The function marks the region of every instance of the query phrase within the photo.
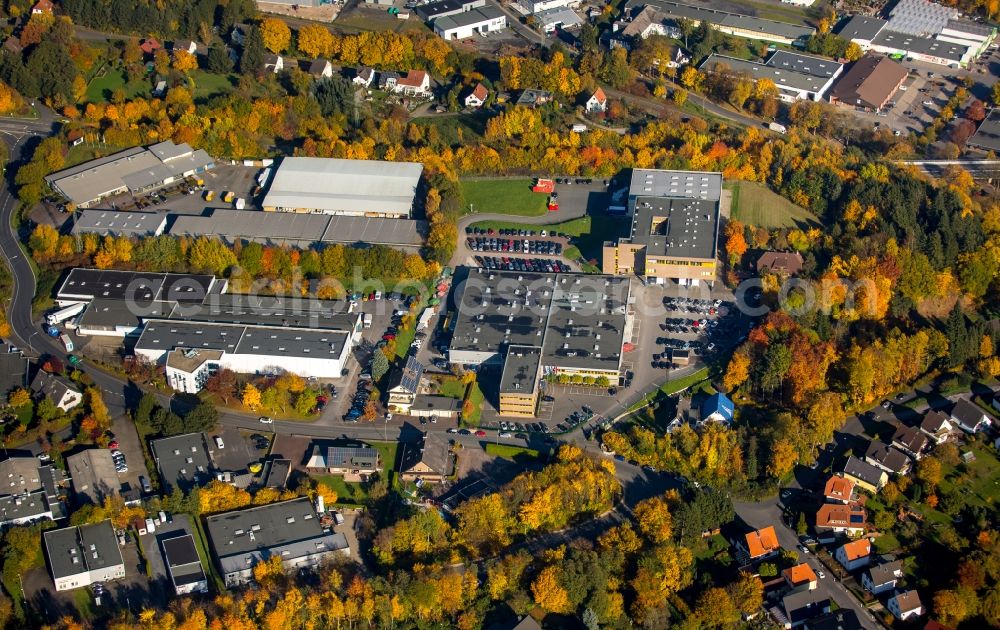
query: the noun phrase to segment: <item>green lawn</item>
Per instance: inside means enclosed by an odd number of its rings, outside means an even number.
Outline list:
[[[536,459],[540,457],[539,451],[528,448],[503,444],[489,443],[485,447],[485,452],[490,455],[496,456],[513,461],[523,461],[527,459]]]
[[[338,494],[338,504],[363,506],[368,498],[371,482],[364,483],[358,482],[345,482],[342,476],[335,475],[311,475],[317,481],[325,483]],[[398,483],[396,472],[398,443],[394,442],[382,442],[368,441],[367,443],[379,450],[383,465],[383,475],[391,489]]]
[[[66,168],[101,157],[103,157],[129,147],[104,144],[105,145],[94,145],[85,143],[69,148],[66,154],[65,163]]]
[[[466,385],[456,378],[448,378],[441,381],[437,394],[443,396],[460,400],[464,399],[466,389]]]
[[[337,16],[336,23],[338,31],[348,33],[366,31],[393,31],[399,33],[408,32],[429,31],[422,21],[413,15],[408,19],[402,20],[387,13],[386,7],[370,7],[366,5],[359,5],[351,9],[347,9]]]
[[[529,178],[503,179],[464,179],[460,181],[467,212],[478,213],[494,213],[518,216],[542,216],[547,212],[546,203],[548,196],[543,193],[535,193],[531,191],[533,180]]]
[[[646,404],[650,399],[661,394],[668,395],[672,395],[678,392],[692,387],[700,383],[708,378],[708,368],[704,367],[688,376],[667,381],[657,389],[638,401],[630,407],[631,411],[639,408]]]
[[[223,593],[225,589],[224,581],[219,574],[215,564],[212,560],[212,556],[209,554],[201,524],[200,518],[193,515],[188,515],[189,521],[194,524],[193,531],[193,535],[203,566],[207,566],[208,571],[208,575],[215,587],[215,593]]]
[[[759,183],[737,181],[728,184],[724,187],[732,192],[731,217],[746,224],[768,228],[820,226],[819,222],[811,212],[794,204]]]
[[[578,236],[589,232],[591,228],[591,217],[585,216],[576,219],[572,219],[564,222],[552,224],[535,225],[515,222],[501,221],[481,221],[471,224],[475,227],[486,229],[519,229],[534,230],[538,232],[541,230],[554,231],[572,236]]]
[[[190,73],[190,80],[194,85],[192,97],[196,100],[206,100],[211,97],[228,93],[232,91],[235,81],[235,75],[226,75],[214,74],[199,70],[195,70]]]
[[[874,539],[874,545],[877,553],[881,554],[890,553],[896,551],[900,548],[900,544],[896,536],[890,533],[883,533]]]
[[[485,129],[486,117],[478,112],[474,114],[432,115],[413,118],[412,121],[420,127],[434,127],[442,141],[452,147],[457,147],[481,141]]]
[[[128,82],[125,74],[121,71],[107,66],[103,71],[99,71],[99,75],[92,79],[88,86],[86,97],[87,102],[94,103],[109,101],[115,89],[124,88],[127,99],[132,99],[140,95],[150,92],[150,85],[144,78]]]

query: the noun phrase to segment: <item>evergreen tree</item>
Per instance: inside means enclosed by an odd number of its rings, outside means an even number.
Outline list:
[[[380,381],[383,376],[388,372],[389,368],[388,360],[384,353],[379,349],[374,352],[371,365],[372,377],[375,382]]]
[[[262,72],[264,64],[264,56],[265,52],[263,39],[259,29],[255,27],[251,27],[246,34],[244,41],[244,46],[240,62],[240,72],[245,75],[257,75]]]
[[[234,64],[228,52],[223,45],[210,47],[207,59],[207,67],[210,72],[220,74],[228,74],[233,70]]]

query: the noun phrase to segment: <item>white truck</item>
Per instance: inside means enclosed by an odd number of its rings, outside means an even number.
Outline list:
[[[60,339],[64,345],[66,352],[70,353],[74,351],[75,347],[73,342],[71,338],[70,338],[68,334],[61,334]]]
[[[775,132],[783,134],[787,133],[787,128],[783,125],[779,123],[775,122],[768,123],[768,129]]]
[[[363,329],[370,329],[372,326],[372,314],[366,312],[363,316]]]
[[[51,326],[59,324],[81,313],[85,309],[86,305],[84,302],[67,306],[51,313],[46,316],[46,323]]]

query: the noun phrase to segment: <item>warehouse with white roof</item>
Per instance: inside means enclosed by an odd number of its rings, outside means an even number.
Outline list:
[[[410,218],[423,167],[420,163],[301,157],[285,157],[279,164],[262,205],[265,211],[377,217]]]

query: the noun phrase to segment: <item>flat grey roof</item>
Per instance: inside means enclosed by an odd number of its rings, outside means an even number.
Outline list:
[[[478,4],[482,0],[439,0],[418,7],[414,10],[423,20],[430,21],[439,16],[446,14],[461,12],[466,5],[473,4]]]
[[[473,268],[461,283],[462,287],[456,295],[456,322],[450,350],[499,353],[506,346],[537,346],[543,349],[542,366],[573,368],[591,366],[597,369],[611,369],[619,364],[624,340],[625,310],[629,292],[629,278],[602,275],[511,272]]]
[[[173,320],[148,320],[135,346],[136,350],[167,352],[179,347],[183,348],[223,350],[229,354],[264,355],[309,358],[338,358],[349,339],[349,333],[342,331],[276,326],[259,326]]]
[[[190,374],[194,373],[197,368],[209,361],[219,361],[223,354],[223,350],[212,350],[184,348],[178,348],[167,352],[166,365],[172,368],[180,370]]]
[[[14,388],[27,386],[27,376],[28,360],[19,352],[0,352],[0,395],[5,396]]]
[[[246,570],[258,561],[276,554],[287,560],[317,553],[335,551],[346,548],[346,541],[342,534],[334,534],[322,528],[309,498],[298,498],[292,500],[263,505],[206,517],[205,521],[210,543],[224,573]]]
[[[716,256],[719,208],[718,202],[684,198],[643,196],[636,199],[630,242],[645,244],[647,255],[714,260]]]
[[[191,533],[183,535],[164,540],[162,544],[165,562],[175,587],[205,581],[206,576]]]
[[[81,328],[96,330],[114,330],[119,327],[126,328],[138,328],[146,318],[155,317],[167,317],[175,306],[173,302],[153,302],[138,309],[130,308],[128,301],[121,299],[106,299],[100,298],[90,302],[78,319],[78,324]]]
[[[44,543],[48,556],[53,578],[58,579],[80,573],[125,564],[110,519],[99,523],[47,531],[43,533]]]
[[[117,191],[127,188],[134,192],[155,186],[168,177],[179,177],[185,172],[210,168],[215,162],[204,150],[194,150],[185,143],[178,145],[166,141],[153,146],[155,151],[141,147],[135,147],[48,175],[44,178],[52,187],[76,204],[86,204]]]
[[[365,212],[393,212],[406,215],[410,212],[424,166],[420,163],[301,157],[284,157],[278,166],[262,203],[264,207],[295,209],[304,208],[328,211]]]
[[[190,433],[153,440],[150,445],[159,470],[166,494],[170,493],[174,487],[180,488],[184,493],[211,481],[215,467],[207,445],[207,439],[203,433]]]
[[[1000,108],[993,108],[987,117],[980,125],[976,133],[971,136],[968,142],[969,145],[985,150],[1000,151]]]
[[[104,235],[149,236],[161,233],[166,223],[167,217],[163,214],[144,212],[130,212],[101,209],[85,209],[76,213],[73,223],[72,234],[93,233]]]
[[[500,393],[530,394],[536,391],[538,387],[539,370],[541,359],[542,347],[510,346],[507,352],[501,377],[499,389]]]
[[[634,197],[643,196],[666,197],[682,197],[717,201],[721,200],[722,184],[722,174],[718,172],[668,170],[650,169],[633,169],[630,181],[629,195]]]
[[[143,302],[176,300],[183,301],[201,301],[210,293],[224,290],[227,283],[223,280],[217,281],[214,276],[202,274],[184,274],[107,270],[88,268],[72,268],[56,294],[56,300],[72,300],[87,301],[98,298],[123,300],[127,297]]]
[[[34,519],[50,512],[52,508],[45,491],[37,491],[24,495],[11,495],[0,497],[0,524],[22,519]]]
[[[767,58],[766,65],[774,68],[783,69],[821,78],[830,78],[834,76],[843,68],[843,64],[836,61],[813,55],[800,53],[784,50],[776,50]]]
[[[813,74],[801,71],[796,67],[786,67],[773,65],[769,62],[764,64],[712,53],[702,64],[701,69],[713,71],[715,66],[719,65],[728,66],[728,73],[736,75],[747,74],[755,81],[764,78],[772,80],[778,88],[787,87],[797,90],[808,91],[820,94],[832,79],[833,73],[823,75]],[[825,66],[832,65],[841,66],[833,62],[828,62]],[[799,67],[809,67],[802,64],[800,59]],[[814,68],[818,70],[820,66],[816,64]]]
[[[849,41],[856,40],[854,39],[869,41],[873,40],[886,25],[887,21],[880,18],[860,15],[855,15],[850,17],[840,28],[837,33],[841,37]]]
[[[504,13],[494,6],[489,5],[454,14],[440,17],[434,21],[435,30],[448,30],[461,27],[468,26],[490,21],[504,16]]]
[[[43,489],[39,460],[35,457],[10,457],[0,462],[0,496],[34,492]]]
[[[388,218],[302,213],[270,212],[243,210],[215,209],[211,214],[202,216],[186,215],[177,215],[168,230],[169,234],[176,236],[218,236],[230,241],[243,240],[300,244],[323,242],[353,244],[381,244],[391,246],[417,247],[422,246],[427,229],[426,222],[403,218]]]
[[[436,411],[440,412],[455,413],[459,412],[461,408],[461,401],[457,399],[443,396],[433,395],[416,395],[410,409],[414,410],[430,412]]]
[[[956,62],[960,62],[968,50],[968,46],[953,43],[941,40],[895,32],[887,28],[882,31],[872,40],[872,44],[901,51],[939,57]]]
[[[652,6],[658,9],[665,17],[675,20],[679,18],[700,22],[705,21],[710,24],[756,32],[765,35],[769,34],[792,40],[809,37],[816,30],[809,27],[759,18],[747,15],[737,14],[705,7],[698,7],[671,2],[667,0],[629,0],[626,7],[629,11],[639,6]]]
[[[942,30],[946,29],[975,36],[978,38],[987,38],[995,32],[996,27],[988,23],[981,23],[966,19],[949,19]]]
[[[110,449],[92,448],[73,455],[66,458],[66,463],[73,487],[77,495],[83,495],[96,505],[101,505],[106,497],[119,492],[121,486]]]

